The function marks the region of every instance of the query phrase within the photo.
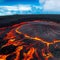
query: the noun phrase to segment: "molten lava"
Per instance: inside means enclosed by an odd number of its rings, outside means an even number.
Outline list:
[[[56,57],[57,59],[58,60],[57,56],[54,55],[55,52],[52,53],[52,51],[54,51],[54,49],[59,48],[60,50],[60,46],[58,46],[58,42],[60,45],[60,37],[59,39],[60,33],[59,34],[60,30],[60,24],[54,22],[46,21],[32,21],[28,22],[24,22],[17,24],[16,24],[12,26],[0,28],[0,36],[4,35],[2,39],[1,37],[2,40],[0,42],[0,60],[55,60]],[[51,51],[50,46],[52,46],[55,48],[53,49],[53,47]],[[7,30],[8,28],[8,32],[6,32]],[[60,60],[60,55],[59,58]],[[60,51],[59,52],[60,54]],[[58,53],[57,54],[58,56]]]

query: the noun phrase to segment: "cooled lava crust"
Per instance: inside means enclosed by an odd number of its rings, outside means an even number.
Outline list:
[[[11,25],[13,26],[4,27],[0,28],[0,60],[60,60],[60,23],[58,23],[50,21],[44,21],[40,20],[42,21],[36,20],[34,21],[22,22],[22,23]]]

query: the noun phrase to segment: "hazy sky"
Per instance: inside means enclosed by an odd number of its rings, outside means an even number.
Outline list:
[[[60,0],[0,0],[0,15],[6,15],[19,14],[60,14]]]

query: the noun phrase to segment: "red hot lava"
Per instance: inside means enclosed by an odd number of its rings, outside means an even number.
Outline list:
[[[12,25],[14,26],[0,28],[0,36],[4,35],[1,41],[0,42],[0,60],[56,60],[60,59],[60,55],[59,57],[60,50],[59,52],[60,47],[59,44],[60,46],[60,36],[59,38],[60,34],[60,24],[54,22],[46,21],[32,21],[28,22],[23,22],[18,24]],[[56,52],[57,50],[59,53]],[[56,54],[58,55],[55,55]]]

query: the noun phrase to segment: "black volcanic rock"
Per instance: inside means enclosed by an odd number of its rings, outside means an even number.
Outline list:
[[[4,16],[0,16],[0,27],[13,25],[14,24],[21,22],[23,22],[35,20],[44,20],[51,21],[55,21],[59,23],[60,21],[60,15],[55,15],[49,14],[51,15],[45,14],[39,14],[41,15],[37,14],[39,15],[35,14],[37,15],[12,15],[8,16],[10,15]]]

